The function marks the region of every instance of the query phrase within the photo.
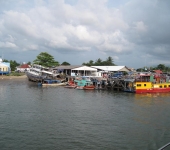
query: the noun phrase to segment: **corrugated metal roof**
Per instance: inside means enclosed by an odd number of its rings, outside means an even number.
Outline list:
[[[90,67],[86,66],[80,66],[82,67],[78,67],[71,70],[79,70],[92,71],[97,71],[97,69],[95,68]]]
[[[88,69],[86,68],[87,70],[89,69],[90,70],[89,68],[95,68],[95,69],[98,69],[103,71],[126,71],[127,72],[131,71],[126,66],[90,66],[90,67],[89,66],[86,66],[86,67],[89,67]],[[81,65],[61,65],[61,66],[58,66],[52,69],[65,69],[65,70],[73,70],[74,69],[75,70],[76,69],[76,70],[81,70],[83,66],[84,67],[84,66]],[[90,69],[93,70],[93,69]],[[83,70],[84,70],[84,69]]]
[[[77,68],[82,66],[80,65],[66,65],[68,66],[64,65],[60,65],[62,66],[58,66],[52,69],[64,69],[66,70],[69,69],[67,70],[72,69]]]
[[[128,71],[126,72],[131,71],[125,66],[90,66],[92,67],[100,70],[107,71]]]

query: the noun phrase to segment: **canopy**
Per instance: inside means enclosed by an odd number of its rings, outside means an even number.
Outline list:
[[[130,70],[125,66],[91,66],[94,68],[108,72],[109,71],[124,71],[129,72]]]
[[[155,70],[154,69],[155,73],[159,74],[164,73],[160,70]]]
[[[85,66],[81,66],[83,67],[80,67],[72,69],[72,70],[76,70],[89,71],[97,71],[97,69],[91,67]]]

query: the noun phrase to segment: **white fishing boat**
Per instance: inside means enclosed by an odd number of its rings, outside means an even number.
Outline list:
[[[48,79],[52,79],[56,77],[58,75],[60,75],[53,72],[54,71],[49,71],[49,69],[44,67],[43,66],[34,64],[27,72],[26,70],[26,74],[29,80],[31,81],[38,82],[42,82],[42,80]]]
[[[64,86],[68,83],[64,80],[56,80],[50,79],[47,79],[43,80],[43,81],[38,83],[39,86],[47,87],[48,86]]]

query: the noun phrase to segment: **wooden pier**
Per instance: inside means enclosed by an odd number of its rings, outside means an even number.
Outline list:
[[[126,85],[125,84],[125,83],[124,79],[120,79],[116,78],[115,79],[111,79],[107,78],[109,79],[104,78],[99,80],[95,78],[92,80],[92,81],[96,88],[97,89],[102,90],[100,89],[107,90],[122,91],[124,91]],[[70,81],[68,80],[73,79],[74,82],[74,78],[70,77],[68,77],[67,76],[66,81]]]
[[[124,80],[122,79],[110,79],[108,80],[107,81],[106,88],[109,89],[116,91],[123,91],[125,88]]]

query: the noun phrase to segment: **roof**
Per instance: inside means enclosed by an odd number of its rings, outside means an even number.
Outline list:
[[[9,66],[3,63],[0,63],[0,66],[7,67]]]
[[[90,67],[86,66],[82,66],[77,68],[71,69],[73,70],[77,70],[90,71],[97,71],[97,69],[95,68]]]
[[[22,65],[17,68],[29,68],[31,67],[27,64],[22,64]]]
[[[67,69],[65,70],[69,69],[73,69],[81,66],[79,65],[61,65],[54,68],[55,69]]]
[[[92,67],[100,70],[107,71],[124,71],[129,72],[130,70],[125,66],[90,66]]]
[[[164,73],[160,70],[154,70],[156,74],[157,72],[157,74]]]

